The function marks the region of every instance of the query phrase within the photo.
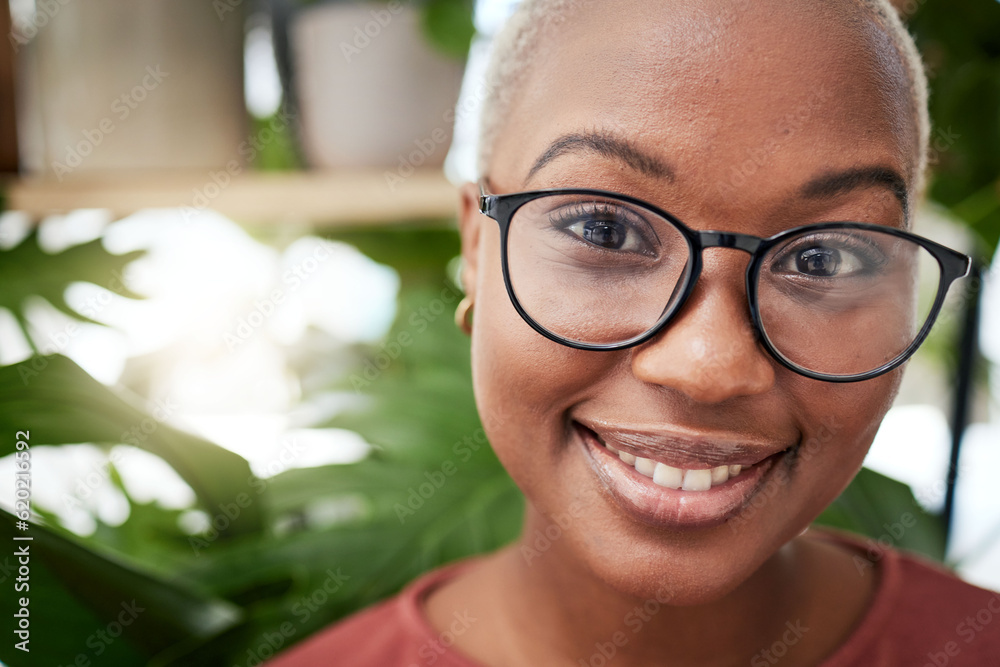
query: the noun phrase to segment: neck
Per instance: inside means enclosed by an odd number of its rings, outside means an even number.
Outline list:
[[[522,538],[430,597],[427,611],[433,625],[445,629],[455,609],[468,609],[479,620],[473,630],[456,641],[457,648],[487,667],[532,664],[572,667],[667,665],[672,667],[771,664],[767,651],[779,643],[787,664],[817,664],[844,642],[868,605],[876,577],[859,578],[850,552],[821,540],[802,536],[785,545],[734,590],[706,604],[676,606],[659,599],[655,587],[645,595],[628,595],[600,578],[575,555],[568,536],[538,539],[551,524],[528,507]],[[673,585],[667,572],[663,579],[663,591]]]
[[[780,637],[787,621],[803,616],[795,583],[803,579],[801,551],[794,543],[785,546],[735,590],[713,602],[695,606],[671,606],[667,597],[651,589],[648,596],[638,597],[621,592],[598,578],[572,555],[566,540],[555,539],[544,553],[537,555],[536,536],[545,534],[546,522],[535,513],[529,511],[521,541],[503,552],[498,565],[503,570],[497,581],[503,584],[497,592],[513,640],[522,644],[525,655],[542,655],[551,660],[531,663],[597,667],[613,656],[617,666],[658,664],[695,665],[730,664],[735,656],[747,656],[741,663],[747,664],[760,647],[762,637]]]

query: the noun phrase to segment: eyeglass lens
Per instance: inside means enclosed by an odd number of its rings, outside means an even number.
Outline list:
[[[517,209],[508,228],[507,261],[511,287],[519,304],[535,323],[560,338],[589,345],[624,343],[645,333],[676,309],[690,275],[691,249],[686,237],[673,222],[643,207],[612,198],[589,195],[557,194],[534,199]],[[887,233],[845,228],[806,231],[772,246],[761,259],[757,283],[758,305],[762,329],[772,346],[790,362],[815,373],[849,375],[871,371],[895,359],[910,347],[929,316],[942,275],[933,254],[914,241]]]

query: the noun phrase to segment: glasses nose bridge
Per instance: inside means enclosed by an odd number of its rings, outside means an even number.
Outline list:
[[[733,248],[754,255],[762,244],[763,239],[759,237],[745,234],[709,230],[696,232],[699,243],[701,249],[712,248]]]

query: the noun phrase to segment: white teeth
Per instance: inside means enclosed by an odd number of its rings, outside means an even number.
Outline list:
[[[723,465],[713,468],[711,471],[711,482],[713,486],[724,483],[728,480],[730,475],[729,470],[729,466]]]
[[[655,484],[662,487],[674,489],[682,489],[686,491],[706,491],[713,487],[724,484],[731,478],[739,475],[744,467],[739,464],[718,466],[710,469],[681,469],[650,459],[636,456],[630,453],[619,450],[609,445],[605,445],[608,450],[617,456],[625,464],[634,467],[636,471],[647,477],[651,477]]]
[[[687,470],[684,475],[682,489],[692,491],[706,491],[712,487],[712,474],[711,470],[705,469],[700,470]]]
[[[658,462],[655,466],[653,477],[654,483],[660,486],[675,489],[681,488],[683,480],[684,470],[677,468]]]
[[[634,465],[637,472],[648,477],[653,477],[655,470],[656,462],[645,458],[637,457]]]

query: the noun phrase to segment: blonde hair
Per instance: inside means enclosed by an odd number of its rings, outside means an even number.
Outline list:
[[[480,178],[487,173],[502,124],[511,111],[513,100],[526,75],[533,58],[537,55],[541,39],[568,21],[571,13],[585,6],[587,0],[524,0],[495,38],[491,56],[486,71],[487,95],[482,103],[477,154],[477,174]],[[888,38],[898,54],[908,85],[908,94],[916,130],[917,160],[910,178],[914,197],[922,193],[927,162],[930,122],[927,107],[927,81],[922,59],[912,38],[889,0],[849,0],[866,11]]]

